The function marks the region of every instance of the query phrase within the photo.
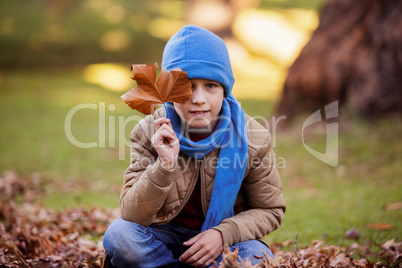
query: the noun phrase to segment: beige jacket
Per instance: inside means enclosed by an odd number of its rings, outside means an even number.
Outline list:
[[[153,224],[163,224],[169,222],[178,214],[190,197],[200,173],[203,214],[206,215],[211,196],[218,156],[219,149],[214,150],[198,161],[181,153],[175,167],[170,170],[165,169],[159,160],[158,155],[151,143],[151,138],[155,130],[153,121],[163,115],[163,110],[159,109],[154,116],[147,116],[136,125],[130,136],[132,164],[126,170],[124,176],[124,185],[121,193],[120,202],[121,215],[123,219],[147,226]],[[248,158],[245,176],[234,207],[234,216],[226,219],[214,228],[222,233],[224,245],[229,245],[253,239],[260,239],[280,226],[286,207],[282,193],[282,187],[279,174],[276,168],[275,155],[272,150],[270,133],[252,118],[246,115],[246,123],[248,135]],[[246,164],[242,159],[235,159],[240,164]]]

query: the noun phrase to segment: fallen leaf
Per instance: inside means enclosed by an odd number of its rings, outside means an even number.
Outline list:
[[[368,225],[367,223],[367,228],[373,229],[376,230],[388,230],[392,228],[392,225],[388,223],[369,223]]]
[[[222,253],[223,260],[220,262],[218,267],[220,268],[231,267],[239,267],[238,260],[238,256],[239,248],[237,248],[232,252],[229,247],[225,247]]]
[[[390,203],[385,206],[385,209],[388,211],[390,211],[402,209],[402,202],[399,202],[395,203]]]
[[[395,243],[395,239],[391,239],[387,241],[382,245],[384,249],[388,249]]]
[[[133,71],[133,75],[132,79],[137,82],[137,87],[133,88],[120,97],[134,110],[137,110],[144,114],[151,114],[156,110],[157,106],[166,102],[173,102],[182,103],[191,98],[192,97],[191,82],[187,77],[187,73],[179,69],[174,69],[169,72],[165,69],[162,69],[158,79],[156,79],[157,75],[156,73],[158,66],[157,62],[153,65],[132,65],[131,70]]]

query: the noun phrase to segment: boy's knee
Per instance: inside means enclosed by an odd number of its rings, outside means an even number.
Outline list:
[[[123,220],[120,218],[111,223],[104,235],[103,242],[103,246],[108,256],[110,257],[112,264],[128,264],[132,265],[137,262],[141,258],[140,253],[136,254],[136,250],[139,248],[135,241],[138,240],[135,238],[137,231],[136,224],[129,222]]]
[[[103,240],[103,245],[107,254],[111,260],[112,264],[119,267],[165,267],[175,263],[176,261],[171,251],[160,241],[156,240],[149,227],[145,227],[135,223],[129,222],[119,218],[113,222],[106,231]]]
[[[112,222],[105,232],[103,240],[103,244],[106,245],[120,244],[121,240],[123,239],[123,240],[127,238],[127,228],[125,232],[124,230],[127,223],[125,221],[120,218]]]

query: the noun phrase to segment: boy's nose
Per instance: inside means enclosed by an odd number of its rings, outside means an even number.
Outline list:
[[[194,87],[192,92],[193,96],[191,100],[192,100],[192,103],[197,104],[201,104],[206,102],[206,98],[203,90],[202,87]]]

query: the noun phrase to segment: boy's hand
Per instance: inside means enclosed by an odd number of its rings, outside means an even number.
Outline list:
[[[223,247],[223,241],[221,233],[218,231],[213,229],[209,229],[199,234],[187,241],[183,243],[186,246],[190,246],[190,248],[183,253],[179,258],[179,260],[188,264],[192,266],[201,267],[206,267],[210,265],[218,258],[222,251]]]
[[[159,118],[154,121],[155,126],[157,131],[156,131],[151,140],[151,141],[157,152],[162,162],[162,164],[166,169],[170,169],[174,167],[180,150],[180,146],[179,141],[168,118]]]

